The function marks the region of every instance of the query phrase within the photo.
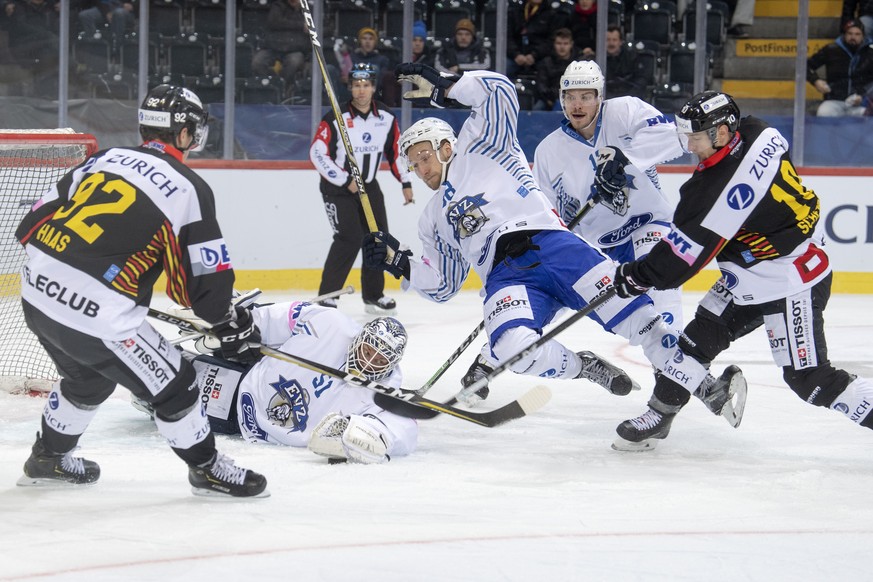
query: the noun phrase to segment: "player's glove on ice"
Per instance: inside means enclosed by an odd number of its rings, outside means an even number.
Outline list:
[[[418,88],[403,93],[403,98],[418,106],[425,106],[429,105],[440,108],[446,107],[451,100],[446,98],[446,92],[451,85],[459,80],[460,76],[446,73],[442,73],[427,65],[408,63],[404,63],[397,66],[395,70],[399,82],[408,81],[414,84]]]
[[[259,349],[261,338],[260,332],[254,322],[251,312],[246,308],[236,305],[231,312],[229,318],[213,326],[211,332],[220,342],[220,349],[223,358],[246,364],[251,364],[259,360],[261,356]]]
[[[362,246],[364,264],[368,267],[374,269],[383,269],[391,274],[396,278],[406,277],[404,278],[411,279],[409,258],[413,253],[409,250],[400,250],[400,242],[388,233],[378,231],[365,235]]]
[[[598,193],[608,202],[613,203],[616,196],[623,196],[623,189],[627,183],[627,178],[624,167],[630,163],[628,159],[618,147],[606,146],[598,149],[596,157],[595,183]]]
[[[632,274],[632,269],[633,263],[624,263],[618,267],[614,276],[614,283],[618,296],[622,298],[632,298],[643,294],[647,292],[648,288],[638,283],[634,278]]]

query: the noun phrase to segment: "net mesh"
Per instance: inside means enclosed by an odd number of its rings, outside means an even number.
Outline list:
[[[24,321],[20,300],[21,286],[20,272],[27,255],[14,236],[17,226],[33,204],[69,170],[83,161],[98,148],[93,136],[75,133],[70,129],[53,130],[0,130],[0,389],[8,392],[40,390],[59,377],[52,362]]]

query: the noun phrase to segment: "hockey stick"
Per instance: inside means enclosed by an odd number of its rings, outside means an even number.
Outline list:
[[[431,377],[425,383],[417,392],[420,396],[426,393],[442,376],[448,369],[463,353],[472,343],[485,326],[483,321],[466,337],[460,345]],[[590,199],[580,210],[567,226],[567,229],[571,231],[600,200],[599,194]],[[449,403],[455,402],[450,400]]]
[[[310,303],[315,303],[321,301],[338,297],[345,294],[350,294],[354,293],[354,287],[348,284],[345,288],[318,296],[310,299],[305,300]],[[240,296],[235,304],[246,306],[258,295],[262,292],[258,288],[245,294]],[[195,332],[171,339],[169,344],[177,345],[189,340],[196,340],[203,336],[203,333]]]
[[[470,412],[448,405],[418,396],[415,390],[391,387],[297,356],[261,344],[260,350],[265,355],[289,362],[314,371],[337,378],[354,385],[366,388],[393,398],[486,427],[494,427],[524,416],[542,408],[551,398],[551,391],[543,386],[537,386],[517,399],[497,409],[485,412]],[[172,315],[149,307],[148,315],[163,322],[172,324],[184,330],[210,334],[211,328],[194,321]]]
[[[579,310],[520,352],[495,367],[492,371],[469,386],[464,388],[456,395],[455,399],[461,401],[482,388],[488,385],[491,380],[515,363],[524,358],[579,320],[589,315],[607,301],[615,296],[617,292],[615,287],[613,286],[590,302],[587,306]]]
[[[309,32],[311,42],[321,73],[325,90],[336,120],[339,132],[346,154],[351,174],[358,188],[358,192],[370,232],[375,232],[379,230],[373,212],[354,153],[336,96],[327,72],[323,48],[317,32],[309,3],[309,0],[300,0],[301,7]]]

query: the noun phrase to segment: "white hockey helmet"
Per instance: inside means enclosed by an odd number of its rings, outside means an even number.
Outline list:
[[[591,89],[595,90],[598,97],[602,100],[604,91],[605,81],[602,71],[595,61],[575,61],[570,63],[561,78],[559,87],[561,104],[565,117],[569,118],[564,103],[564,99],[565,91],[580,89]]]
[[[454,147],[457,139],[451,126],[446,122],[440,119],[433,117],[428,117],[420,120],[415,123],[402,133],[399,140],[399,145],[400,153],[405,156],[408,149],[414,144],[427,141],[432,144],[434,150],[437,150],[443,141],[448,141]]]
[[[402,357],[407,343],[408,337],[405,328],[397,319],[390,317],[380,317],[365,324],[360,332],[349,347],[347,358],[347,371],[355,372],[371,380],[379,380],[389,376]]]

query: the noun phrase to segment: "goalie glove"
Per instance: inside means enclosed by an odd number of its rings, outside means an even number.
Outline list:
[[[398,279],[404,276],[407,280],[411,279],[411,270],[409,258],[413,253],[409,250],[400,250],[400,242],[388,233],[378,231],[365,235],[362,245],[363,261],[365,266],[372,269],[382,269],[388,272]]]
[[[383,432],[385,426],[373,415],[356,415],[344,416],[337,413],[329,413],[313,430],[308,446],[312,452],[333,459],[347,459],[350,463],[367,464],[383,463],[390,460],[386,438]]]
[[[460,76],[439,72],[434,68],[427,65],[408,63],[404,63],[397,66],[395,70],[399,82],[407,81],[413,84],[418,88],[403,93],[403,98],[420,107],[430,105],[442,109],[448,105],[446,93],[451,86],[460,79]]]
[[[596,154],[595,185],[598,194],[619,214],[626,212],[627,201],[624,189],[627,184],[627,176],[623,168],[630,163],[628,159],[619,148],[612,146],[606,146],[599,149]]]
[[[226,320],[214,325],[209,332],[219,340],[221,353],[223,358],[245,364],[252,364],[258,361],[261,356],[259,349],[261,338],[260,332],[254,322],[251,312],[244,307],[237,305],[233,309]]]
[[[618,296],[626,299],[635,297],[646,293],[649,289],[636,281],[632,273],[632,269],[633,263],[623,263],[617,269],[614,276],[614,283]]]

